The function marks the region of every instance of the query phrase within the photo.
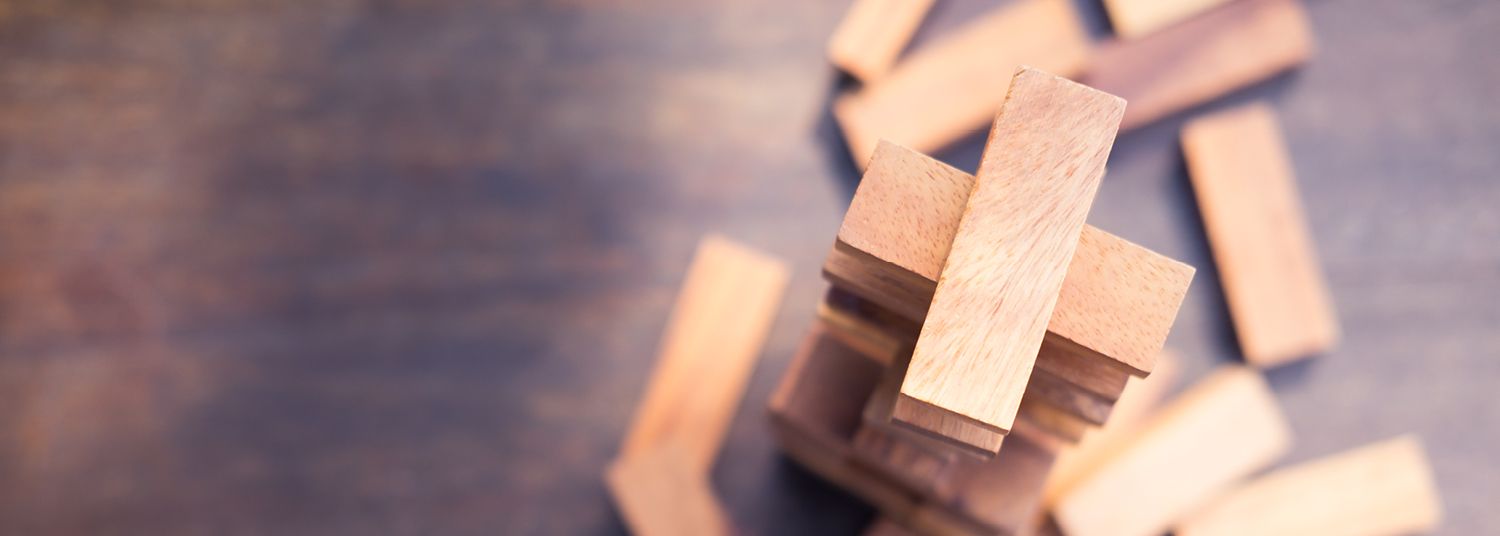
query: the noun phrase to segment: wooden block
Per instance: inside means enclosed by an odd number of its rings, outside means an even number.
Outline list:
[[[1103,0],[1116,34],[1122,38],[1137,38],[1174,24],[1222,4],[1230,0]]]
[[[888,365],[900,354],[909,352],[915,341],[919,326],[837,287],[830,287],[817,308],[818,315],[831,335],[880,363]]]
[[[918,507],[909,524],[928,533],[948,533],[959,532],[993,534],[1030,534],[1035,527],[1044,483],[1054,459],[1053,452],[1020,435],[1007,439],[1006,445],[995,458],[985,461],[970,461],[966,470],[968,478],[961,482],[955,499]],[[965,529],[964,525],[972,525],[977,522],[979,530]],[[943,511],[953,512],[948,516],[940,515]]]
[[[1110,400],[1117,398],[1129,374],[1148,374],[1168,334],[1195,269],[1090,226],[1085,226],[1049,323],[1036,365]],[[889,142],[880,144],[854,196],[825,267],[825,277],[840,287],[917,323],[925,318],[939,274],[946,260],[974,182],[974,177],[910,149]],[[1107,366],[1094,366],[1096,361],[1103,361]]]
[[[1151,410],[1163,401],[1177,379],[1177,359],[1169,352],[1164,351],[1150,377],[1132,379],[1113,409],[1111,416],[1104,426],[1091,432],[1076,445],[1060,452],[1048,480],[1043,504],[1049,509],[1076,484],[1086,478],[1112,458],[1131,437]]]
[[[1428,460],[1419,441],[1414,436],[1403,436],[1275,472],[1219,497],[1177,526],[1175,533],[1181,536],[1229,536],[1270,534],[1287,535],[1367,536],[1425,533],[1435,529],[1441,520],[1441,507]]]
[[[1017,422],[1023,422],[1031,424],[1034,429],[1070,445],[1078,442],[1091,427],[1090,424],[1065,411],[1028,394],[1023,400],[1018,412]]]
[[[1269,77],[1304,62],[1311,56],[1313,45],[1307,16],[1298,0],[1242,0],[1233,2],[1140,39],[1118,40],[1100,47],[1090,60],[1084,82],[1099,89],[1122,97],[1131,103],[1120,128],[1130,129],[1211,100],[1237,89]]]
[[[1242,367],[1225,367],[1188,391],[1144,425],[1136,435],[1119,447],[1115,456],[1066,493],[1054,504],[1053,515],[1064,532],[1073,536],[1106,535],[1126,536],[1159,534],[1214,495],[1223,492],[1252,473],[1266,467],[1285,453],[1290,443],[1290,431],[1267,384],[1257,371]]]
[[[933,0],[855,0],[828,43],[828,55],[831,63],[853,76],[867,83],[874,81],[888,72],[910,40],[931,7]]]
[[[710,488],[706,474],[695,472],[694,466],[682,462],[689,454],[672,442],[654,445],[650,450],[638,452],[633,456],[617,460],[606,470],[606,482],[612,497],[631,533],[643,536],[683,536],[731,534],[732,526]]]
[[[945,487],[951,481],[949,473],[956,465],[960,454],[949,449],[932,450],[920,443],[910,442],[884,428],[865,423],[855,435],[852,444],[853,461],[868,469],[871,473],[888,476],[902,486],[920,495],[927,496],[944,495],[952,492]]]
[[[1251,105],[1214,114],[1190,122],[1183,130],[1182,143],[1190,175],[1242,350],[1249,363],[1266,368],[1332,349],[1338,339],[1337,323],[1296,189],[1294,174],[1274,113],[1265,105]]]
[[[1069,0],[1022,0],[991,12],[939,41],[915,51],[884,78],[857,91],[842,95],[834,102],[834,112],[857,165],[864,166],[880,139],[888,139],[924,152],[939,149],[967,135],[980,132],[999,108],[1016,67],[1023,64],[1066,76],[1078,73],[1086,59],[1090,44]]]
[[[777,310],[789,274],[786,266],[780,261],[719,237],[709,236],[702,240],[679,294],[660,347],[660,357],[621,450],[620,457],[626,459],[666,442],[675,443],[685,456],[681,459],[691,474],[708,474]]]
[[[910,408],[910,419],[904,421],[893,418],[900,400],[900,389],[908,372],[911,353],[898,356],[887,371],[885,378],[872,395],[865,414],[866,421],[880,425],[887,425],[908,435],[921,438],[912,441],[926,441],[949,445],[975,457],[990,458],[998,451],[1004,439],[1004,435],[966,420],[952,416],[943,411],[921,406]]]
[[[953,418],[1002,434],[1009,432],[1100,180],[1125,106],[1123,100],[1050,74],[1025,67],[1019,69],[992,129],[976,179],[940,277],[893,414],[896,419],[938,432],[919,410],[936,409]]]
[[[1023,402],[1029,397],[1056,408],[1090,425],[1101,425],[1106,422],[1113,408],[1113,402],[1083,391],[1076,386],[1049,372],[1038,367],[1033,370]]]

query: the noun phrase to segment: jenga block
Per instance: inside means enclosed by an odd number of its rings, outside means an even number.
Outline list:
[[[1117,35],[1123,38],[1137,38],[1174,24],[1224,3],[1230,0],[1104,0],[1104,5]]]
[[[1195,269],[1090,226],[1084,226],[1048,326],[1037,366],[1075,383],[1097,395],[1113,400],[1119,396],[1129,373],[1147,374],[1171,327]],[[924,318],[975,180],[972,176],[900,145],[881,143],[854,196],[823,272],[832,283],[899,315],[920,323]]]
[[[1035,367],[1027,386],[1025,398],[1034,398],[1041,402],[1054,407],[1090,425],[1101,425],[1105,423],[1113,409],[1113,402],[1083,391],[1074,385],[1039,367]]]
[[[997,456],[988,461],[968,461],[967,477],[960,485],[956,498],[940,505],[930,504],[918,508],[910,523],[928,533],[976,532],[962,528],[966,520],[973,520],[981,526],[979,533],[1019,535],[1032,533],[1040,509],[1042,489],[1054,458],[1053,452],[1022,436],[1007,438],[1005,446]],[[954,511],[958,516],[939,516],[943,510]],[[944,524],[951,528],[942,531]]]
[[[1089,476],[1117,453],[1152,409],[1164,399],[1178,376],[1177,359],[1169,352],[1164,351],[1150,377],[1132,379],[1112,411],[1109,420],[1100,428],[1092,431],[1075,446],[1060,452],[1047,483],[1044,504],[1050,509],[1057,500],[1078,483]]]
[[[934,409],[1002,435],[1010,429],[1094,197],[1125,106],[1121,99],[1044,72],[1024,67],[1019,69],[993,126],[968,203],[961,218],[893,414],[896,419],[939,432],[922,420],[923,410]]]
[[[1264,105],[1250,105],[1194,120],[1183,129],[1182,142],[1190,175],[1240,343],[1247,362],[1264,368],[1329,350],[1337,343],[1338,329],[1329,294],[1320,270],[1296,188],[1294,175],[1274,113]]]
[[[828,53],[831,63],[853,76],[867,83],[874,81],[888,72],[910,40],[931,7],[933,0],[855,0],[828,43]]]
[[[1257,371],[1242,367],[1225,367],[1188,391],[1149,422],[1108,461],[1062,496],[1053,507],[1054,517],[1065,533],[1074,536],[1106,535],[1127,536],[1160,534],[1215,494],[1223,492],[1247,476],[1271,464],[1289,448],[1290,431],[1267,384]]]
[[[789,273],[784,263],[719,237],[709,235],[701,243],[679,294],[660,347],[660,357],[619,455],[623,460],[667,442],[675,443],[684,456],[680,460],[691,474],[708,474],[778,308]]]
[[[1240,0],[1226,5],[1139,39],[1118,40],[1100,47],[1089,61],[1089,67],[1083,81],[1096,88],[1122,97],[1131,103],[1120,128],[1130,129],[1216,98],[1237,89],[1269,77],[1306,61],[1312,53],[1312,39],[1306,14],[1298,0]]]
[[[830,287],[818,306],[817,313],[831,335],[880,363],[889,364],[899,353],[908,353],[915,341],[919,326],[837,287]]]
[[[669,442],[656,445],[649,450],[614,461],[606,471],[606,481],[611,495],[631,532],[641,536],[686,536],[728,534],[732,532],[731,524],[711,490],[705,474],[697,473],[691,465],[683,463],[686,452]]]
[[[1023,399],[1018,411],[1017,423],[1024,422],[1033,425],[1034,429],[1070,445],[1079,441],[1090,428],[1090,424],[1065,411],[1035,397],[1028,393]],[[1023,431],[1018,425],[1018,431]]]
[[[949,473],[957,463],[960,454],[950,449],[932,450],[918,443],[910,442],[884,428],[866,423],[855,434],[852,445],[853,460],[858,465],[868,468],[872,473],[888,475],[902,486],[924,496],[941,495],[951,492],[944,486],[951,481]]]
[[[908,434],[917,435],[927,440],[950,445],[976,457],[990,458],[999,450],[1004,438],[1003,434],[937,409],[919,406],[910,408],[906,419],[896,419],[895,415],[900,399],[900,388],[908,374],[911,357],[909,353],[900,356],[894,361],[887,373],[887,380],[875,390],[870,402],[870,409],[865,416],[867,421],[889,425]]]
[[[941,148],[969,134],[980,132],[1000,106],[1015,68],[1023,63],[1066,76],[1077,73],[1086,60],[1090,44],[1069,0],[1021,0],[980,18],[939,41],[913,52],[883,79],[836,99],[833,109],[857,165],[864,167],[879,139],[888,139],[924,152]]]
[[[1421,445],[1415,437],[1404,436],[1274,472],[1219,497],[1177,526],[1174,532],[1181,536],[1230,536],[1272,534],[1285,535],[1370,536],[1425,533],[1436,528],[1441,518],[1441,507],[1430,467]]]
[[[981,428],[971,441],[958,441],[947,435],[935,434],[924,429],[904,425],[892,419],[895,401],[912,355],[909,350],[898,354],[883,373],[882,378],[868,398],[863,414],[863,420],[867,426],[877,427],[912,444],[919,445],[928,450],[938,452],[948,449],[979,459],[993,457],[994,449],[988,448],[988,441],[1001,442],[1004,436],[996,436]]]

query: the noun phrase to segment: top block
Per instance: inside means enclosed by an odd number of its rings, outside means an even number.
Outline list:
[[[930,408],[944,411],[1004,434],[1010,430],[1099,183],[1126,105],[1122,99],[1044,72],[1022,66],[1015,75],[1008,94],[994,122],[975,181],[921,331],[893,417],[906,422]]]

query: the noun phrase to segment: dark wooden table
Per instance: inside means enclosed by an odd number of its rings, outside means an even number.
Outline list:
[[[599,480],[640,394],[683,269],[700,234],[719,231],[794,262],[794,282],[713,477],[736,521],[753,534],[850,533],[868,521],[870,510],[780,458],[769,439],[762,409],[824,287],[817,272],[856,180],[826,113],[837,80],[820,54],[845,2],[541,2],[220,0],[197,2],[56,0],[0,5],[0,534],[572,534],[622,531]],[[1282,114],[1312,226],[1347,336],[1337,353],[1271,374],[1298,437],[1293,462],[1409,431],[1421,434],[1434,459],[1452,534],[1479,534],[1500,526],[1500,464],[1495,460],[1500,384],[1500,6],[1491,1],[1309,0],[1321,51],[1308,68],[1228,99],[1269,98]],[[1190,378],[1238,356],[1175,140],[1182,116],[1121,137],[1090,222],[1201,268],[1169,344],[1188,357]],[[918,43],[984,8],[986,2],[944,0]],[[972,169],[977,140],[941,156]],[[1085,4],[1095,31],[1104,28],[1096,6]]]

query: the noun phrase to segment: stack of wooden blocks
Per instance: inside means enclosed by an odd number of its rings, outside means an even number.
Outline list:
[[[1131,378],[1151,375],[1195,269],[1084,224],[1125,109],[1119,98],[1041,71],[1021,67],[1015,75],[993,125],[977,175],[972,176],[905,147],[881,142],[870,161],[822,271],[831,284],[814,323],[769,406],[774,432],[786,452],[803,465],[876,505],[893,524],[924,533],[1027,534],[1038,527],[1046,483],[1057,455],[1108,419]]]

